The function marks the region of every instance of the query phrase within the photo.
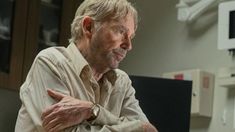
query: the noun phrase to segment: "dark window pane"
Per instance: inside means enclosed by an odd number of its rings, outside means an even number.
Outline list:
[[[228,14],[230,15],[229,18],[229,38],[232,39],[230,38],[235,38],[235,11],[232,11]]]
[[[60,25],[61,11],[62,4],[62,0],[41,0],[41,13],[39,31],[39,46],[38,51],[39,51],[48,47],[54,46],[58,45]]]
[[[8,73],[10,69],[10,63],[11,47],[12,29],[13,12],[14,6],[15,1],[13,0],[1,0],[0,3],[0,71]]]

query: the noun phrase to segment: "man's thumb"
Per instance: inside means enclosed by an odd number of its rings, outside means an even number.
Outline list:
[[[51,89],[48,89],[47,91],[48,95],[52,97],[54,99],[58,101],[59,101],[67,95],[65,95],[59,92],[55,91]]]

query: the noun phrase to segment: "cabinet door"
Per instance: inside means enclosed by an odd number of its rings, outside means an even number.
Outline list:
[[[22,73],[23,60],[24,48],[25,33],[26,33],[25,29],[26,25],[27,9],[28,5],[27,0],[1,0],[0,3],[0,88],[3,88],[18,89],[21,83]]]
[[[29,3],[29,16],[28,20],[25,50],[24,60],[23,77],[24,78],[26,78],[26,76],[36,55],[42,50],[49,47],[54,46],[66,46],[69,44],[68,40],[70,37],[70,26],[74,16],[77,6],[83,1],[81,0],[30,0]]]

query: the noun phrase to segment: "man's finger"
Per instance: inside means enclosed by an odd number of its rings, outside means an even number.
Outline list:
[[[59,117],[56,117],[49,119],[51,117],[48,117],[44,118],[44,119],[42,124],[45,129],[48,130],[54,127],[58,124],[62,122],[63,121],[59,120]]]
[[[43,119],[54,111],[55,111],[55,110],[57,107],[57,105],[53,105],[49,107],[44,110],[41,116],[42,121]]]
[[[59,101],[65,97],[66,95],[63,94],[53,90],[49,89],[48,88],[47,92],[49,96],[50,96],[57,101]]]
[[[67,128],[61,124],[57,124],[57,125],[49,130],[49,132],[56,132],[61,131],[65,128]]]

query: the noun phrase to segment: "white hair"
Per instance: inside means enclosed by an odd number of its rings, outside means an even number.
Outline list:
[[[101,23],[105,21],[112,20],[120,20],[124,18],[129,14],[130,14],[134,17],[135,25],[135,30],[137,27],[138,19],[138,15],[136,10],[131,3],[126,0],[84,0],[84,1],[78,8],[76,12],[75,17],[71,25],[71,37],[69,41],[74,43],[78,41],[83,35],[82,29],[82,25],[81,23],[82,19],[86,16],[90,16],[93,20],[101,22]]]

